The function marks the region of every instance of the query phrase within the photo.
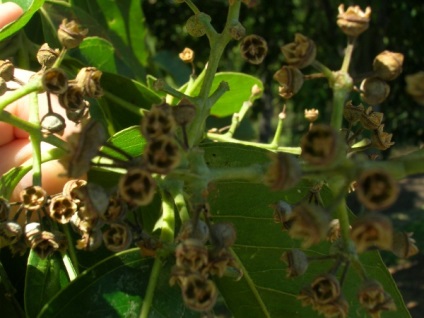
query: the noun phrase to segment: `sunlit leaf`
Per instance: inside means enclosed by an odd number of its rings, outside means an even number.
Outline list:
[[[102,38],[98,37],[86,37],[80,45],[78,49],[81,57],[88,65],[95,67],[103,71],[112,72],[116,72],[117,70],[115,63],[115,50],[112,44],[108,41]]]

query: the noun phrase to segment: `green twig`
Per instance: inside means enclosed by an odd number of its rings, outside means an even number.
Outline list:
[[[286,113],[285,115],[286,109],[286,105],[284,105],[282,112],[278,114],[278,122],[276,130],[274,134],[274,137],[271,143],[269,144],[275,147],[278,147],[283,127],[284,120],[286,117]]]
[[[33,92],[38,92],[42,90],[42,86],[40,78],[35,79],[37,80],[32,80],[25,85],[7,94],[3,95],[0,99],[0,111],[4,109],[5,107],[23,97]]]
[[[66,224],[62,226],[62,229],[66,236],[68,244],[68,249],[69,257],[71,262],[70,266],[72,266],[72,273],[70,271],[67,266],[68,275],[71,277],[72,274],[73,272],[74,273],[78,276],[80,272],[79,271],[79,265],[76,253],[75,247],[73,243],[72,235],[70,229],[70,224]],[[67,256],[66,253],[63,257]]]
[[[340,70],[347,73],[349,68],[353,51],[356,38],[357,37],[350,37],[349,35],[348,40],[347,46],[346,48],[344,57],[341,69]]]
[[[73,265],[71,260],[67,254],[65,252],[62,256],[62,260],[65,267],[67,271],[70,281],[76,280],[74,279],[77,278],[78,274],[77,275],[76,269]]]
[[[231,125],[228,131],[224,136],[233,137],[234,134],[240,123],[243,119],[245,115],[252,105],[252,102],[250,101],[245,101],[242,105],[242,106],[239,112],[233,114],[232,119]]]
[[[186,3],[193,12],[195,14],[201,13],[200,12],[200,11],[194,3],[190,0],[185,0]]]
[[[113,94],[107,91],[104,91],[104,97],[121,106],[127,110],[139,116],[144,116],[144,114],[148,111],[142,108],[141,108],[136,105],[125,100],[120,97]]]
[[[33,164],[32,168],[33,176],[33,185],[42,186],[41,153],[41,141],[42,137],[40,128],[35,132],[30,135],[30,139],[33,153],[32,158]],[[29,122],[39,127],[40,127],[39,119],[39,115],[38,94],[34,92],[30,94],[30,105]]]

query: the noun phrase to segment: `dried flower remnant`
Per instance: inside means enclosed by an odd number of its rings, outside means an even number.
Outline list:
[[[292,66],[284,66],[273,74],[273,79],[279,83],[280,87],[279,88],[279,95],[286,99],[288,99],[292,97],[300,90],[303,85],[304,81],[304,76],[301,71],[297,68]]]
[[[193,63],[195,55],[194,51],[191,49],[187,47],[183,49],[183,51],[179,53],[179,58],[185,63]]]
[[[175,251],[176,261],[176,265],[179,267],[188,268],[193,272],[197,272],[208,265],[208,251],[205,245],[200,241],[196,239],[187,239],[178,245]]]
[[[183,299],[186,306],[191,309],[197,311],[207,311],[212,309],[216,302],[217,297],[218,293],[217,289],[213,281],[209,280],[198,274],[191,274],[183,280],[182,287],[181,285],[182,291]]]
[[[11,221],[0,222],[0,246],[13,244],[19,241],[20,237],[22,236],[22,232],[23,232],[21,227],[18,223]]]
[[[13,64],[10,60],[0,60],[0,78],[1,78],[6,82],[13,80],[14,76],[14,72],[15,68]]]
[[[400,75],[402,71],[402,67],[404,59],[404,54],[400,53],[388,51],[386,50],[377,55],[373,61],[373,65],[374,75],[379,78],[386,81],[390,81],[396,79]]]
[[[419,251],[418,247],[416,246],[416,242],[414,238],[412,237],[414,233],[400,232],[396,232],[393,234],[393,238],[392,249],[391,248],[392,253],[401,258],[408,258],[417,254]]]
[[[237,235],[234,227],[233,224],[229,223],[219,222],[221,223],[216,223],[211,226],[210,229],[210,240],[211,242],[216,248],[220,249],[227,248],[233,245],[236,240]]]
[[[360,96],[363,101],[371,105],[381,104],[388,96],[390,92],[390,86],[383,80],[379,78],[375,77],[370,77],[372,78],[367,78],[362,81],[360,88],[361,92]]]
[[[352,101],[349,101],[345,104],[343,114],[345,119],[352,125],[356,124],[361,118],[363,115],[364,110],[364,106],[361,104],[357,106],[353,105]]]
[[[43,88],[46,92],[54,94],[62,94],[67,90],[68,86],[68,79],[65,73],[60,69],[54,68],[50,68],[43,72],[42,77],[41,79]]]
[[[405,76],[406,86],[406,92],[419,104],[423,106],[424,106],[424,71],[419,71],[419,72]]]
[[[98,229],[96,229],[91,231],[85,232],[83,233],[81,239],[77,240],[76,248],[82,250],[89,251],[93,251],[100,247],[102,243],[102,232]]]
[[[58,29],[57,34],[60,42],[64,48],[69,49],[73,48],[78,47],[88,33],[88,29],[80,29],[79,25],[73,20],[69,21],[69,23],[67,19],[64,19]]]
[[[281,200],[276,203],[271,205],[270,207],[272,207],[274,211],[273,216],[275,223],[281,223],[282,225],[282,230],[288,230],[290,227],[293,220],[292,218],[291,220],[292,207],[286,202]]]
[[[315,122],[318,118],[319,114],[319,110],[313,108],[311,109],[305,109],[304,111],[304,115],[305,119],[309,121],[311,123]]]
[[[371,210],[381,210],[387,208],[396,201],[399,190],[398,186],[395,180],[387,171],[380,169],[370,169],[362,172],[358,178],[356,184],[356,190],[359,201],[367,208]]]
[[[156,184],[150,173],[144,169],[137,167],[133,167],[135,168],[128,169],[127,173],[121,177],[118,188],[121,196],[128,204],[138,206],[142,205],[146,205],[152,201],[156,188]]]
[[[391,141],[393,134],[389,133],[383,131],[384,127],[384,125],[380,125],[377,129],[372,132],[371,139],[371,145],[376,148],[383,151],[386,150],[396,143]]]
[[[243,58],[252,64],[258,64],[262,63],[268,52],[268,47],[267,43],[263,37],[253,34],[244,37],[241,42],[240,47],[241,54]]]
[[[52,67],[54,63],[57,59],[60,51],[57,49],[53,49],[47,44],[49,43],[44,43],[39,49],[37,53],[37,60],[43,68],[48,68]]]
[[[396,310],[396,306],[391,296],[385,291],[383,287],[378,281],[374,280],[366,280],[362,285],[359,291],[358,296],[359,301],[360,305],[364,308],[371,317],[376,318],[380,317],[381,312],[386,311],[392,311]]]
[[[69,198],[62,195],[59,195],[52,198],[49,207],[49,211],[50,217],[59,223],[64,224],[68,223],[73,215],[77,210],[77,204]]]
[[[294,41],[283,46],[281,50],[285,58],[287,63],[291,66],[301,69],[306,67],[310,65],[315,61],[316,53],[316,45],[312,40],[305,36],[296,32]]]
[[[179,164],[180,160],[180,156],[178,144],[176,142],[173,138],[167,135],[163,135],[161,136],[149,141],[146,147],[145,151],[143,155],[147,164],[148,170],[151,172],[162,174],[167,174]]]
[[[365,12],[361,10],[360,6],[349,6],[345,12],[344,4],[341,4],[338,8],[337,24],[344,33],[349,36],[356,37],[368,29],[370,20],[371,12],[371,8],[369,7],[366,8]]]
[[[298,249],[294,249],[286,251],[282,254],[281,259],[288,266],[286,271],[288,279],[289,278],[296,277],[304,274],[308,268],[309,263],[307,257],[305,253]]]
[[[57,238],[53,233],[47,231],[43,231],[35,234],[29,239],[30,248],[42,259],[44,259],[51,255],[55,252],[59,250],[60,245],[59,244]]]
[[[352,224],[351,233],[351,238],[355,244],[357,252],[361,253],[371,248],[379,248],[385,250],[391,250],[393,239],[393,228],[390,220],[386,217],[376,213],[372,213],[359,218]]]
[[[47,198],[47,194],[45,190],[39,186],[31,186],[24,189],[20,192],[20,199],[24,208],[30,211],[35,211],[41,209],[41,208],[44,204],[45,203]]]
[[[106,248],[113,252],[118,252],[122,251],[126,249],[131,245],[133,236],[131,229],[126,223],[112,223],[108,229],[103,232],[103,241]]]
[[[383,120],[384,114],[380,112],[377,112],[373,111],[371,106],[366,109],[366,110],[362,112],[360,117],[359,119],[363,128],[370,130],[373,130],[378,129],[381,125]]]
[[[75,79],[77,85],[81,87],[84,96],[94,98],[98,98],[103,95],[103,91],[100,85],[100,80],[102,75],[101,71],[94,67],[85,67],[80,69]]]
[[[141,124],[141,131],[143,135],[147,139],[154,139],[164,135],[172,134],[174,132],[176,125],[172,112],[170,105],[165,103],[158,105],[153,105],[149,112],[143,118]]]

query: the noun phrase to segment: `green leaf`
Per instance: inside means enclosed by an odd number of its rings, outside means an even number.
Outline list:
[[[28,260],[26,276],[25,291],[25,309],[28,317],[36,317],[42,307],[62,289],[68,285],[69,281],[66,270],[61,259],[60,254],[56,253],[52,256],[42,260],[38,255],[31,250]]]
[[[241,73],[231,72],[223,72],[215,74],[211,90],[211,94],[216,90],[219,84],[223,81],[227,82],[229,84],[230,90],[223,95],[213,106],[210,113],[215,116],[222,117],[228,116],[239,111],[243,103],[244,102],[249,100],[251,95],[251,90],[254,85],[257,85],[263,91],[263,84],[259,79],[252,76]],[[197,96],[200,91],[200,86],[190,95],[193,96]]]
[[[80,58],[88,65],[92,66],[104,71],[115,73],[117,70],[114,58],[115,58],[115,50],[112,44],[108,41],[102,38],[93,36],[85,38],[79,47]]]
[[[43,4],[45,0],[13,0],[10,2],[14,2],[17,4],[23,9],[24,13],[20,18],[13,22],[0,29],[0,41],[13,34],[18,31],[26,25],[33,15]]]
[[[139,157],[143,152],[145,146],[147,142],[141,133],[140,126],[132,126],[120,131],[110,138],[108,142],[112,144],[116,147],[124,151],[128,154],[133,157]],[[111,149],[105,148],[104,152],[111,154],[122,159],[126,159],[121,155]]]
[[[115,255],[106,259],[84,272],[57,295],[52,301],[45,305],[38,318],[65,317],[138,317],[142,304],[153,262],[153,258],[143,258],[138,247]],[[179,288],[169,286],[170,263],[162,269],[156,289],[151,311],[149,317],[198,317],[198,314],[188,311],[182,302]]]
[[[287,279],[285,271],[286,267],[280,260],[282,253],[287,250],[299,246],[299,242],[291,239],[273,219],[273,212],[270,205],[280,200],[284,200],[292,204],[297,202],[305,196],[309,188],[305,182],[290,191],[271,191],[263,185],[237,181],[216,183],[210,194],[210,204],[214,221],[223,221],[233,223],[237,231],[237,241],[233,248],[234,253],[239,259],[245,276],[238,282],[225,278],[217,280],[220,291],[235,317],[245,317],[247,313],[252,317],[314,317],[319,316],[309,307],[302,307],[296,297],[302,288],[310,283],[319,274],[328,271],[332,265],[331,261],[315,262],[311,263],[306,274],[296,279]],[[204,145],[207,163],[212,167],[242,166],[269,161],[266,150],[234,144],[212,144]],[[369,276],[380,281],[395,300],[398,311],[384,313],[384,317],[410,317],[399,292],[390,274],[381,259],[378,252],[366,252],[360,258]],[[354,270],[350,269],[343,287],[343,292],[349,303],[349,317],[366,317],[365,312],[360,307],[356,298],[361,279]],[[322,243],[305,251],[309,256],[328,255],[329,243]],[[324,187],[321,194],[325,204],[333,199],[330,191]]]

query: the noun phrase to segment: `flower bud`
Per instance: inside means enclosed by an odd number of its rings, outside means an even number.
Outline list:
[[[288,265],[288,267],[286,271],[287,273],[286,277],[290,278],[300,276],[304,274],[308,268],[308,259],[305,253],[298,249],[292,249],[283,253],[281,257],[281,261],[282,261]]]
[[[370,20],[371,12],[371,8],[369,7],[366,8],[365,12],[361,10],[359,6],[349,6],[345,12],[344,8],[344,4],[340,4],[338,8],[337,24],[344,33],[349,36],[356,37],[360,35],[363,32],[368,29]]]
[[[88,29],[81,30],[78,25],[74,20],[69,21],[69,23],[67,19],[64,19],[59,27],[57,32],[58,38],[63,47],[67,49],[71,49],[79,46],[87,34],[88,33]]]
[[[37,60],[43,68],[48,68],[52,67],[54,63],[57,59],[59,55],[59,50],[57,49],[53,49],[47,44],[49,43],[44,43],[39,49],[37,53]]]
[[[318,165],[320,166],[332,164],[342,150],[340,137],[333,128],[327,125],[320,124],[312,126],[307,134],[301,139],[301,150],[302,148],[301,156],[304,160],[313,165]]]
[[[180,53],[179,54],[179,58],[185,63],[192,63],[194,60],[195,54],[193,50],[187,47]]]
[[[65,92],[67,90],[68,86],[68,79],[65,73],[60,69],[54,68],[50,68],[43,72],[41,81],[44,89],[46,92],[56,94],[61,94]]]
[[[404,55],[401,53],[392,52],[386,50],[376,56],[373,62],[374,75],[379,78],[386,81],[390,81],[395,79],[400,75],[402,71],[402,67],[404,59]]]
[[[56,113],[47,113],[47,114],[43,116],[40,122],[41,128],[45,131],[52,134],[56,133],[60,135],[62,135],[66,126],[65,120],[60,114]]]
[[[381,210],[387,208],[396,201],[399,191],[398,185],[392,176],[387,171],[380,169],[370,169],[364,171],[358,176],[356,184],[356,190],[359,201],[369,210]]]
[[[125,223],[112,223],[107,230],[103,232],[103,241],[106,248],[113,252],[118,252],[122,251],[126,249],[131,245],[132,241],[132,232],[130,227]]]
[[[381,104],[388,96],[390,92],[390,86],[384,81],[376,77],[371,78],[367,78],[362,81],[360,88],[361,92],[360,96],[363,101],[371,105]]]
[[[396,310],[396,306],[391,296],[385,291],[383,287],[378,281],[374,280],[368,279],[362,285],[358,293],[358,297],[360,305],[367,311],[370,316],[375,317],[380,317],[380,313],[383,311],[392,311]]]
[[[423,106],[424,106],[424,71],[419,71],[419,72],[405,76],[406,86],[406,92],[419,104]]]
[[[127,173],[121,177],[118,187],[121,196],[128,204],[139,206],[146,205],[152,201],[156,188],[156,184],[150,173],[144,169],[137,167],[133,167],[135,168],[128,169]]]
[[[383,151],[386,150],[396,143],[391,141],[393,134],[388,133],[383,131],[384,127],[384,125],[380,125],[377,130],[373,130],[371,137],[371,145],[376,148]]]
[[[209,23],[211,21],[211,17],[208,15],[204,13],[200,12],[200,13],[193,15],[187,20],[186,25],[186,29],[189,34],[194,37],[200,37],[206,34],[206,30],[205,23]]]
[[[413,238],[413,233],[401,232],[395,232],[393,236],[392,250],[391,248],[392,253],[398,257],[403,258],[408,258],[417,254],[419,251],[418,247],[416,246],[416,242]]]
[[[292,155],[280,152],[270,154],[271,158],[271,162],[265,175],[264,180],[265,185],[269,186],[273,190],[285,190],[290,188],[297,184],[300,180],[301,176],[301,171],[299,163],[297,159]]]
[[[385,250],[391,250],[393,239],[393,228],[390,219],[377,213],[370,213],[357,219],[352,225],[351,234],[351,238],[355,244],[357,252],[361,253],[371,248],[379,248]]]
[[[6,82],[13,80],[14,76],[14,70],[15,68],[12,62],[8,60],[0,60],[0,77]]]
[[[100,80],[102,75],[101,71],[94,67],[85,67],[81,68],[77,75],[75,80],[78,86],[82,88],[83,95],[87,97],[94,98],[98,98],[103,95],[103,91],[100,85]]]
[[[280,85],[279,90],[279,95],[284,98],[289,99],[299,91],[303,85],[304,81],[304,76],[301,71],[297,68],[292,66],[284,66],[280,69],[274,73],[273,79],[277,81]]]
[[[299,33],[296,33],[294,42],[284,45],[281,50],[285,58],[287,63],[291,66],[296,67],[300,69],[304,68],[308,66],[314,62],[316,55],[316,46],[314,42],[310,39]]]
[[[243,58],[252,64],[258,64],[262,63],[268,52],[268,47],[267,43],[264,38],[257,35],[252,34],[244,37],[241,42],[240,47],[241,54]]]

